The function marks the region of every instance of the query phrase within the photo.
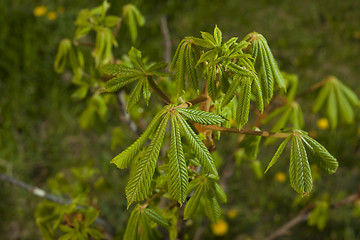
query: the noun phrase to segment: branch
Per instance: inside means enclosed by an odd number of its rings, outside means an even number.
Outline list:
[[[319,82],[314,84],[307,89],[302,92],[298,94],[297,94],[295,98],[299,98],[319,88],[326,84],[327,82],[331,80],[331,76],[330,76]]]
[[[29,192],[38,197],[43,198],[56,203],[63,205],[69,205],[73,204],[71,199],[67,199],[48,193],[44,190],[35,186],[30,185],[17,179],[12,177],[5,174],[0,174],[0,180],[4,182],[7,182],[13,185],[21,188],[24,189]],[[99,217],[97,217],[94,222],[104,227],[105,231],[112,236],[114,236],[114,230],[111,225],[108,224],[103,218]],[[84,207],[78,206],[77,205],[77,209],[81,209]]]
[[[298,215],[282,226],[273,233],[268,237],[264,240],[273,240],[285,235],[289,235],[291,228],[302,222],[307,221],[310,216],[311,212],[311,210],[316,206],[312,206],[310,207],[305,207]],[[334,209],[350,204],[354,202],[358,199],[360,199],[360,185],[358,193],[354,194],[353,194],[338,202],[331,204],[330,209]]]
[[[163,43],[164,49],[164,53],[163,58],[166,63],[168,63],[168,65],[166,69],[167,72],[171,61],[171,43],[169,31],[167,23],[167,18],[164,14],[162,17],[161,15],[160,22],[161,31],[163,38],[164,42]]]
[[[173,103],[169,97],[161,90],[151,76],[148,76],[148,80],[151,87],[163,100],[166,104],[171,104]]]
[[[243,134],[249,135],[253,135],[265,137],[281,138],[285,138],[292,134],[293,133],[283,133],[264,131],[259,131],[246,129],[242,129],[240,130],[236,128],[228,128],[215,125],[203,125],[203,128],[206,129],[228,133]]]

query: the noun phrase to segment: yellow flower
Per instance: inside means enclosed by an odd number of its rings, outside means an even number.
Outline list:
[[[54,11],[50,11],[49,13],[48,11],[47,17],[50,21],[51,19],[51,21],[56,19],[57,17],[57,13]]]
[[[227,216],[231,219],[233,219],[238,215],[238,211],[236,209],[233,209],[229,210],[227,214],[229,215]]]
[[[275,180],[279,182],[285,182],[286,178],[286,175],[282,172],[277,172],[275,175]]]
[[[46,11],[47,13],[47,8],[44,6],[38,6],[34,8],[33,13],[36,17],[39,17],[45,15]]]
[[[327,119],[325,118],[320,118],[317,122],[317,126],[321,129],[325,130],[329,128],[329,123]]]
[[[211,225],[212,230],[213,234],[217,236],[221,236],[225,235],[228,231],[228,223],[226,221],[222,220],[218,221],[218,222]]]

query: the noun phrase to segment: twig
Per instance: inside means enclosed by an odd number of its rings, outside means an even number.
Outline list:
[[[289,235],[291,228],[302,222],[307,221],[310,216],[311,212],[311,210],[316,206],[310,206],[312,207],[307,207],[302,210],[298,215],[279,228],[273,233],[268,237],[264,240],[273,240],[285,235]],[[357,194],[353,194],[340,201],[336,203],[331,204],[330,209],[335,209],[354,202],[358,199],[360,199],[360,190]]]
[[[170,35],[167,23],[167,17],[163,15],[160,19],[160,23],[161,31],[163,38],[164,53],[163,58],[166,63],[170,64],[171,60],[171,44]],[[166,69],[166,71],[168,71],[169,65],[168,65]]]
[[[242,129],[240,130],[236,128],[228,128],[215,125],[203,125],[203,128],[206,129],[228,133],[242,134],[251,135],[261,136],[266,137],[281,138],[285,138],[292,134],[293,133],[283,133],[264,131],[259,131],[246,129]]]
[[[148,76],[148,80],[151,87],[163,100],[166,104],[171,104],[173,103],[169,97],[161,90],[151,76]]]
[[[333,76],[330,76],[319,82],[314,84],[307,89],[300,93],[296,95],[296,99],[301,97],[321,87],[327,83],[329,81],[331,81],[332,77]]]
[[[116,35],[117,35],[122,23],[123,18],[120,18],[120,19],[117,23],[113,31],[113,36],[116,37]]]
[[[35,186],[30,185],[17,179],[12,177],[5,174],[0,174],[0,180],[4,182],[7,182],[13,185],[21,188],[24,189],[29,192],[38,197],[43,198],[56,203],[63,205],[69,205],[73,204],[71,199],[67,199],[48,193],[44,190]],[[104,227],[105,231],[112,236],[116,235],[115,234],[114,230],[111,225],[108,224],[103,218],[99,217],[97,217],[94,222]],[[77,209],[83,209],[83,207],[77,205]]]
[[[178,108],[188,108],[192,106],[207,100],[209,99],[209,97],[204,95],[205,94],[200,94],[199,96],[194,99],[191,100],[181,104],[175,107]]]
[[[124,90],[122,89],[116,93],[117,102],[120,109],[120,119],[129,126],[130,130],[135,133],[139,135],[140,135],[140,133],[139,129],[135,123],[136,122],[133,122],[129,114],[127,113],[126,108],[125,97]]]

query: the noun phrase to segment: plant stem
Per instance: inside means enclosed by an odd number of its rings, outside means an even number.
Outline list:
[[[228,128],[215,125],[203,125],[203,128],[206,129],[210,130],[219,131],[227,133],[233,133],[240,134],[253,135],[266,137],[281,138],[285,138],[292,134],[293,133],[280,133],[276,132],[260,131],[246,129],[242,129],[240,130],[236,128]]]
[[[161,90],[151,76],[148,76],[148,80],[151,87],[163,100],[166,104],[171,104],[173,103],[169,97]]]
[[[331,78],[325,78],[325,79],[319,82],[314,84],[310,87],[302,92],[298,94],[297,94],[295,98],[299,98],[319,88],[326,84],[330,79]]]
[[[177,108],[187,108],[191,107],[191,106],[202,102],[208,100],[209,97],[204,95],[205,94],[200,94],[199,96],[194,99],[191,100],[181,104],[176,107]]]

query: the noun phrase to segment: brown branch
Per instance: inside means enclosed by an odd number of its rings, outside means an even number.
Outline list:
[[[74,41],[74,45],[79,46],[85,46],[93,48],[96,46],[94,43],[86,42],[82,42]]]
[[[122,22],[123,18],[120,18],[120,19],[117,23],[113,31],[113,35],[115,38],[118,33],[120,29]]]
[[[164,53],[163,58],[166,63],[170,64],[171,60],[171,44],[170,35],[167,22],[167,17],[165,16],[161,16],[160,21],[161,32],[163,37],[163,41]],[[168,65],[166,69],[166,71],[168,71],[169,65]]]
[[[249,135],[253,135],[266,137],[281,138],[285,138],[292,134],[293,133],[280,133],[276,132],[260,131],[246,129],[242,129],[240,130],[236,128],[228,128],[215,125],[203,125],[203,128],[216,131],[220,131],[226,133],[244,134]]]
[[[210,98],[209,97],[204,95],[205,94],[200,94],[199,96],[194,99],[191,100],[181,104],[175,107],[178,108],[188,108],[192,106],[193,105],[195,105],[204,101],[206,101]]]
[[[319,82],[314,84],[307,89],[300,93],[296,95],[296,99],[301,97],[321,87],[327,83],[327,82],[331,81],[333,77],[331,76],[328,77],[323,80]]]
[[[264,240],[273,240],[285,235],[289,235],[291,228],[302,222],[307,221],[310,216],[311,212],[311,210],[315,207],[314,205],[310,207],[305,207],[300,213],[278,229],[268,237]],[[353,194],[338,202],[331,204],[330,209],[335,209],[352,203],[359,199],[360,199],[360,185],[358,193],[354,194]]]
[[[166,104],[171,104],[173,103],[169,97],[161,90],[151,76],[148,76],[148,80],[151,87],[163,100]]]
[[[63,205],[69,205],[73,204],[71,199],[67,199],[48,193],[44,190],[35,186],[30,185],[26,183],[8,175],[4,174],[0,174],[0,180],[4,182],[7,182],[13,185],[21,188],[25,190],[38,197],[43,198],[56,203]],[[115,234],[115,232],[111,225],[106,222],[103,218],[99,217],[97,217],[94,222],[104,227],[105,231],[113,237]],[[84,209],[84,207],[80,206],[75,207],[78,209]]]

